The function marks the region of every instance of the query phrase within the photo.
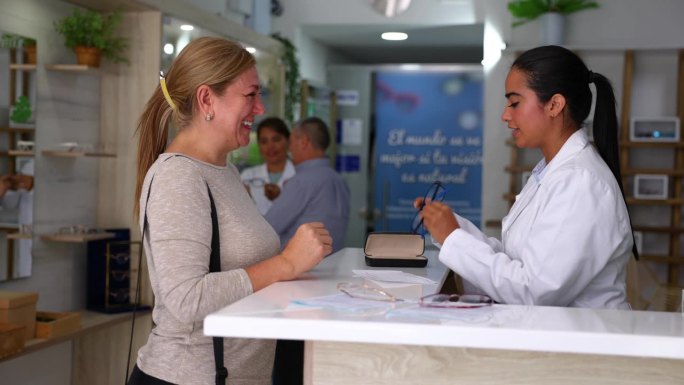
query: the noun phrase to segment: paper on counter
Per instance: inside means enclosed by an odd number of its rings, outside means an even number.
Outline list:
[[[428,278],[405,272],[396,270],[352,270],[353,276],[375,281],[390,282],[410,284],[436,284],[438,283]]]
[[[330,310],[359,312],[357,311],[365,311],[371,309],[387,309],[393,307],[393,303],[389,302],[377,301],[354,298],[344,293],[336,294],[317,297],[293,300],[292,303],[298,305],[322,308]]]

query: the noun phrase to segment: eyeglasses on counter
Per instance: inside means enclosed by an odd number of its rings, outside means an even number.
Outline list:
[[[441,294],[437,293],[421,297],[416,303],[421,307],[438,308],[456,308],[461,309],[478,308],[486,306],[491,306],[494,302],[489,296],[478,294]],[[399,298],[383,290],[364,284],[358,284],[347,282],[343,282],[337,284],[337,289],[351,297],[360,299],[395,303],[398,302],[415,302],[415,301]]]

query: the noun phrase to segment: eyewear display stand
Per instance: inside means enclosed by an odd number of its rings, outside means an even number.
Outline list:
[[[352,269],[375,269],[365,266],[363,249],[346,248],[328,257],[313,270],[294,281],[276,283],[208,316],[204,323],[205,334],[212,336],[305,340],[305,384],[366,384],[370,383],[415,384],[508,384],[513,379],[520,384],[573,384],[580,383],[603,384],[684,384],[684,317],[677,313],[606,310],[508,305],[495,305],[474,309],[430,309],[404,312],[392,311],[391,304],[387,311],[359,312],[330,310],[292,305],[293,300],[338,294],[337,284],[341,282],[362,283],[361,278],[353,278]],[[435,251],[429,250],[425,254],[429,260],[426,268],[399,268],[441,283],[449,271],[439,262]],[[401,290],[413,300],[438,291],[441,284],[411,285],[414,290]]]

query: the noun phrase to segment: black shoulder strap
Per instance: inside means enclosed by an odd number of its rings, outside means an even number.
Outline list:
[[[210,272],[220,272],[220,242],[217,212],[211,191],[207,183],[207,189],[210,202],[211,211],[212,229],[211,250],[209,268]],[[223,337],[212,337],[213,345],[216,374],[215,379],[216,385],[225,385],[228,375],[228,371],[224,364]],[[144,234],[148,226],[146,211],[147,206],[144,211],[143,227],[141,241],[141,252],[140,259],[142,259],[142,253]],[[150,192],[154,176],[151,178],[146,200],[146,206],[149,201]],[[130,361],[131,347],[129,344],[129,363]],[[131,330],[131,346],[132,344],[132,335],[133,330]],[[136,303],[140,300],[136,298]],[[133,317],[133,326],[135,321]],[[128,374],[128,365],[126,372]],[[141,286],[139,282],[138,288]]]
[[[210,263],[210,272],[220,272],[220,246],[219,231],[217,213],[211,191],[207,183],[207,188],[211,207],[212,233]],[[228,371],[224,364],[223,337],[212,337],[213,345],[216,374],[215,379],[216,385],[225,385],[228,375]]]

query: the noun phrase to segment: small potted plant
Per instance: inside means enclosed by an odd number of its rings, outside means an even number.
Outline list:
[[[24,37],[22,41],[23,47],[25,52],[27,56],[27,64],[36,64],[37,52],[37,48],[36,39],[28,38]]]
[[[512,16],[516,19],[513,23],[513,28],[539,18],[542,18],[542,40],[548,44],[563,44],[564,19],[565,15],[592,8],[598,8],[597,2],[586,0],[515,0],[508,3],[508,9]]]
[[[99,67],[100,55],[116,63],[129,63],[124,55],[124,51],[127,45],[127,39],[115,35],[115,29],[122,19],[122,14],[118,11],[107,15],[94,11],[82,11],[75,9],[72,15],[59,20],[54,23],[55,28],[65,39],[65,46],[72,49],[76,52],[78,64]]]
[[[10,119],[10,127],[26,127],[31,126],[30,120],[32,116],[32,109],[31,104],[27,96],[21,95],[17,100],[11,110]]]

